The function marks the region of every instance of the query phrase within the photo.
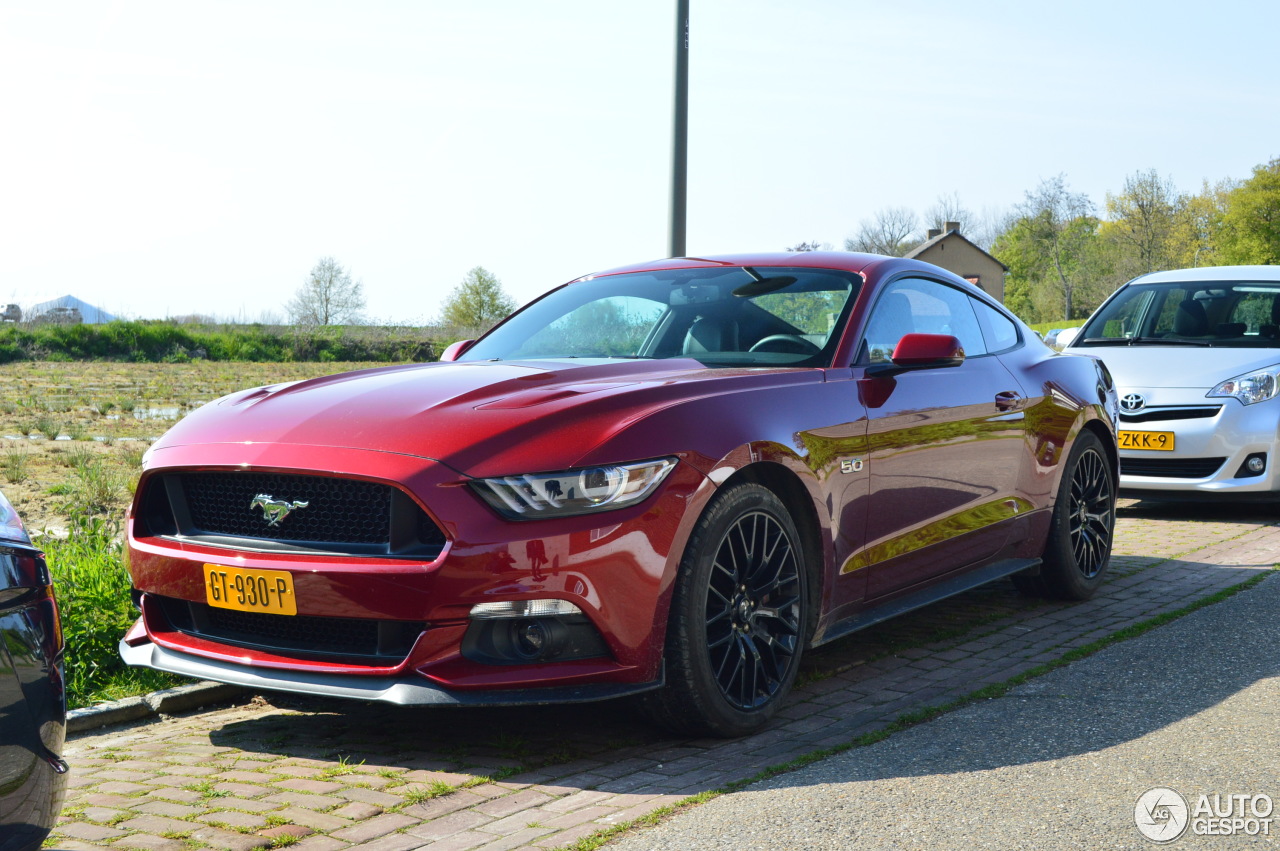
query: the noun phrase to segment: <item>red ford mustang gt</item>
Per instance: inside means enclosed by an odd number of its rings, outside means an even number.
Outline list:
[[[980,289],[929,264],[864,254],[814,253],[662,260],[589,276],[545,294],[475,342],[454,344],[440,363],[390,367],[243,391],[206,405],[176,425],[149,451],[128,524],[128,556],[143,615],[120,644],[127,663],[254,687],[406,704],[477,705],[589,701],[636,693],[660,723],[694,734],[740,735],[762,725],[786,697],[804,649],[1004,575],[1026,590],[1084,599],[1101,583],[1110,554],[1116,489],[1115,394],[1104,366],[1092,358],[1056,354]]]

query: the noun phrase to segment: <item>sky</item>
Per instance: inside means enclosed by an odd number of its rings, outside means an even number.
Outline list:
[[[400,324],[428,324],[470,268],[484,266],[520,304],[583,274],[667,255],[675,0],[415,0],[34,3],[0,0],[0,302],[32,303],[69,294],[126,318],[161,318],[200,314],[241,321],[277,320],[318,259],[332,256],[363,284],[369,318]],[[820,0],[691,0],[688,254],[776,250],[807,240],[839,246],[881,208],[904,206],[921,213],[945,194],[977,213],[1007,211],[1041,180],[1063,173],[1071,190],[1088,194],[1100,207],[1134,172],[1154,169],[1186,192],[1225,178],[1242,178],[1280,153],[1280,78],[1273,45],[1280,9],[1274,2],[1170,3],[1080,0],[1071,3]]]

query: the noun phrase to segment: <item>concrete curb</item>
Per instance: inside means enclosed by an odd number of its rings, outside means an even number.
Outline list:
[[[73,710],[68,713],[66,729],[68,734],[74,734],[106,726],[149,717],[186,711],[230,700],[251,691],[243,687],[207,681],[158,691],[145,695],[106,702],[90,707]]]

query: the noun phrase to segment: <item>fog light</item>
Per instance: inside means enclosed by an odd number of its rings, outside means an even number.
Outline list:
[[[462,641],[461,650],[464,658],[485,664],[500,665],[525,665],[559,661],[608,657],[609,650],[600,633],[583,614],[562,616],[509,618],[473,618]]]
[[[536,658],[542,655],[548,642],[547,631],[541,622],[533,620],[519,622],[516,627],[517,646],[520,652],[531,658]]]
[[[1239,467],[1234,478],[1243,478],[1256,477],[1262,475],[1266,469],[1267,465],[1266,452],[1251,453]]]

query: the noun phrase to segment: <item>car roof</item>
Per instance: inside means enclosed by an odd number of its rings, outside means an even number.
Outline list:
[[[1254,265],[1203,267],[1156,272],[1136,278],[1132,283],[1139,284],[1177,282],[1209,282],[1233,280],[1266,281],[1280,282],[1280,266]]]
[[[700,257],[673,257],[626,265],[595,273],[597,275],[609,275],[628,272],[691,268],[707,268],[719,266],[781,266],[826,268],[860,272],[876,262],[890,259],[880,256],[849,252],[817,251],[813,252],[760,252]]]
[[[749,267],[806,267],[849,271],[865,276],[876,272],[893,273],[915,271],[943,278],[974,291],[980,291],[976,286],[948,271],[931,264],[911,259],[845,251],[814,251],[810,252],[762,252],[702,257],[678,257],[661,259],[604,270],[583,277],[587,278],[626,273],[674,269],[751,266]]]

